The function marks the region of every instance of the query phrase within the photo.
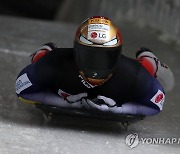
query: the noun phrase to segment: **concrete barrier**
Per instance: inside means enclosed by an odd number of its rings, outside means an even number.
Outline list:
[[[101,15],[108,16],[116,22],[123,20],[132,21],[137,23],[142,26],[148,26],[153,27],[162,32],[161,38],[164,40],[169,40],[169,38],[180,44],[180,0],[124,0],[94,0],[88,1],[80,0],[76,1],[72,0],[70,1],[64,1],[64,5],[61,6],[57,15],[56,19],[71,22],[81,22],[86,18],[93,15]]]

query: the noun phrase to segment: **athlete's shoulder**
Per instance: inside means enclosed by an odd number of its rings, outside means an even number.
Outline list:
[[[64,55],[65,56],[74,54],[74,49],[72,48],[56,48],[50,53],[53,55]]]
[[[150,85],[147,83],[150,83],[154,81],[152,80],[157,80],[140,64],[137,60],[124,56],[123,54],[120,58],[118,68],[122,73],[126,73],[127,77],[127,79],[129,79],[133,80],[134,83],[133,84],[138,86],[139,84],[139,86],[144,85]]]
[[[118,76],[123,79],[123,77],[125,81],[126,79],[127,83],[129,79],[129,84],[130,82],[131,84],[136,77],[139,71],[140,70],[142,69],[142,65],[141,65],[134,59],[127,57],[123,55],[121,55],[119,59],[119,61],[117,65],[117,74],[119,74]]]
[[[36,68],[44,68],[48,67],[53,69],[54,68],[58,67],[63,63],[65,66],[65,63],[73,60],[73,48],[56,48],[54,49],[50,52],[47,54],[36,63]]]
[[[51,59],[55,60],[53,59],[60,59],[58,58],[63,59],[69,57],[73,57],[74,53],[73,48],[54,48],[56,49],[52,50],[52,52],[48,53],[46,57],[45,55],[46,59],[52,60]]]
[[[118,66],[118,68],[124,70],[125,72],[125,70],[129,72],[131,72],[135,71],[136,73],[142,66],[138,63],[140,62],[138,62],[134,59],[128,57],[124,55],[121,55],[119,59]]]

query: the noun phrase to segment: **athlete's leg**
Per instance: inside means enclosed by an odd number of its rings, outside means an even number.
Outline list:
[[[153,53],[152,51],[146,48],[141,48],[137,51],[136,56],[137,60],[148,70],[148,72],[156,78],[158,79],[158,80],[162,85],[166,92],[172,90],[172,89],[174,85],[174,78],[173,74],[168,66],[160,61]]]

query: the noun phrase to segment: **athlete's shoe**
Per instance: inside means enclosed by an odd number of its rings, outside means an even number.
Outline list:
[[[152,51],[147,48],[141,47],[136,53],[136,58],[146,69],[150,74],[159,80],[165,90],[165,91],[169,91],[173,88],[174,84],[174,78],[173,74],[168,66],[162,62],[156,57]]]
[[[47,43],[45,44],[30,56],[33,57],[31,59],[31,63],[35,63],[36,62],[44,56],[51,51],[56,48],[56,45],[53,43]]]

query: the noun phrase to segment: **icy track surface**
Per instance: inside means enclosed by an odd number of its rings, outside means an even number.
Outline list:
[[[14,85],[16,77],[20,70],[30,63],[30,59],[28,56],[46,42],[54,42],[61,47],[72,47],[74,33],[75,35],[76,25],[72,25],[60,23],[51,23],[40,21],[36,21],[24,19],[13,18],[0,16],[0,142],[0,154],[23,154],[27,153],[40,154],[52,154],[56,153],[69,154],[109,154],[132,153],[159,153],[179,153],[180,149],[180,145],[176,144],[172,145],[154,145],[140,144],[133,149],[129,149],[125,143],[125,137],[131,133],[138,133],[140,137],[173,137],[180,138],[180,68],[180,52],[176,51],[173,46],[162,43],[157,38],[156,34],[124,23],[120,24],[124,40],[123,49],[124,54],[135,58],[135,51],[142,46],[148,47],[154,51],[156,55],[170,66],[175,75],[176,83],[174,90],[167,94],[163,112],[156,116],[147,118],[134,124],[131,124],[128,130],[124,131],[120,124],[116,122],[103,121],[90,119],[76,118],[64,116],[54,120],[50,124],[45,124],[43,118],[42,113],[37,109],[30,105],[22,103],[16,98]]]

